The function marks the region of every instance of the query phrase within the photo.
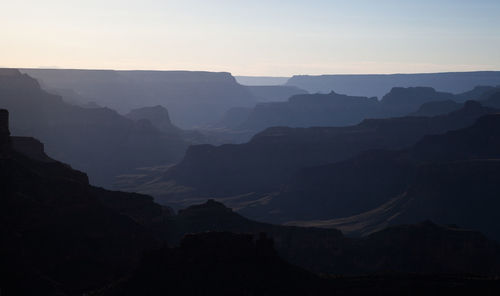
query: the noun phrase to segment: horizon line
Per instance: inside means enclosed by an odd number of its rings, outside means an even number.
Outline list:
[[[45,67],[0,67],[4,69],[33,70],[63,70],[86,71],[116,71],[131,72],[135,71],[140,72],[140,71],[149,72],[197,72],[220,73],[228,73],[234,77],[256,77],[279,78],[289,78],[295,76],[345,76],[375,75],[407,75],[430,74],[440,74],[463,73],[477,73],[496,72],[500,72],[500,69],[496,70],[480,70],[482,69],[466,71],[448,71],[426,72],[397,72],[375,73],[374,72],[368,73],[333,73],[311,74],[294,74],[289,76],[287,75],[255,75],[235,74],[230,71],[221,71],[199,70],[171,69],[123,69],[101,68],[79,68]]]

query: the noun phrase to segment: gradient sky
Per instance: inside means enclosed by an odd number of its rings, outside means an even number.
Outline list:
[[[176,1],[130,0],[112,1],[0,0],[0,67],[41,67],[115,69],[172,69],[226,71],[239,75],[289,76],[295,74],[349,73],[403,73],[480,70],[500,70],[500,0],[425,0],[413,1],[399,0],[289,1],[188,0]]]

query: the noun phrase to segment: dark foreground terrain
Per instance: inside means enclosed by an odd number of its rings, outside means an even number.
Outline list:
[[[361,239],[347,238],[338,230],[273,225],[248,220],[218,202],[210,201],[175,213],[153,202],[150,196],[105,190],[89,185],[86,175],[50,158],[44,153],[43,144],[32,138],[10,136],[7,110],[0,110],[0,175],[1,181],[0,218],[0,284],[2,295],[163,295],[380,295],[423,294],[440,295],[444,293],[494,295],[500,291],[500,286],[496,276],[500,273],[500,245],[479,232],[425,222],[388,228]]]

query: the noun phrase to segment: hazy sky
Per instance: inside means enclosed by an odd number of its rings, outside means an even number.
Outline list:
[[[261,75],[286,76],[294,74],[426,72],[481,70],[500,70],[500,0],[361,0],[325,1],[319,0],[297,1],[250,0],[246,1],[230,0],[135,1],[129,0],[114,1],[30,0],[0,0],[0,66],[21,67],[97,68],[116,69],[172,69],[228,71],[236,75]]]

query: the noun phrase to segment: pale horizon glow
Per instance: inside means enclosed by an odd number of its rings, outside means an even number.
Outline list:
[[[340,1],[334,0],[287,1],[191,0],[176,1],[134,0],[110,1],[32,0],[28,1],[3,1],[0,13],[1,67],[22,68],[55,68],[141,70],[187,70],[222,71],[243,76],[288,76],[304,74],[376,74],[500,70],[500,0],[422,0],[418,1],[388,0],[375,1],[369,0]]]

